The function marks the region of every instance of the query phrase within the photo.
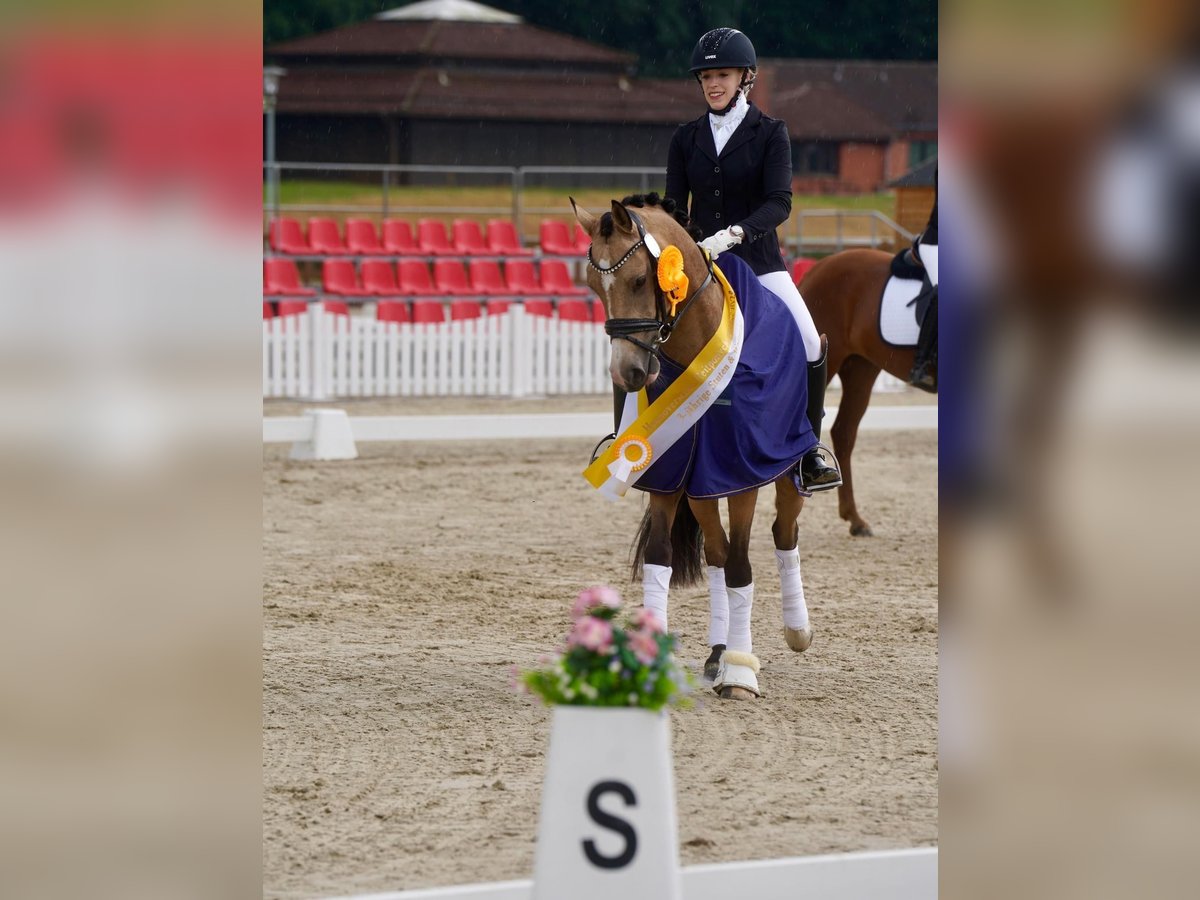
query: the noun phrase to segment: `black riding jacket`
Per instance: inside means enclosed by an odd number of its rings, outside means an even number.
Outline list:
[[[744,118],[718,156],[707,114],[678,128],[672,139],[668,156],[666,194],[682,208],[688,208],[693,221],[707,237],[725,228],[740,224],[745,233],[743,243],[728,250],[743,259],[757,275],[786,270],[775,228],[787,221],[791,210],[791,147],[784,122],[764,115],[752,103]]]

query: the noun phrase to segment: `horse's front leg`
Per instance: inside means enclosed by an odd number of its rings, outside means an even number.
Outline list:
[[[790,476],[777,479],[775,500],[776,516],[772,529],[778,571],[780,578],[784,638],[789,647],[796,652],[803,652],[811,645],[813,636],[804,594],[798,545],[798,519],[804,500],[797,490]]]
[[[749,557],[749,545],[758,491],[754,490],[729,497],[729,551],[726,563],[726,584],[729,601],[729,619],[727,644],[713,688],[724,699],[751,699],[760,695],[757,677],[760,664],[752,652],[751,617],[754,595],[753,577]]]
[[[728,635],[729,603],[726,582],[726,566],[729,553],[729,541],[721,521],[718,500],[689,499],[689,506],[703,533],[704,545],[704,557],[707,569],[710,603],[708,642],[710,653],[704,664],[703,670],[705,678],[711,680],[716,677],[722,655],[726,648]]]
[[[668,595],[672,572],[672,545],[671,534],[682,491],[671,494],[650,494],[646,525],[648,534],[643,553],[643,605],[652,612],[665,631],[667,626]]]

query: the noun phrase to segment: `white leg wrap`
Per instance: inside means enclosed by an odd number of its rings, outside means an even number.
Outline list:
[[[643,576],[643,605],[652,612],[661,625],[665,632],[667,629],[667,610],[669,585],[673,568],[650,564],[645,564]]]
[[[710,647],[720,644],[724,645],[728,643],[729,620],[729,600],[725,580],[725,569],[716,567],[710,566],[706,569],[708,573],[710,602],[710,615],[708,643]]]
[[[747,654],[753,653],[750,626],[754,592],[754,585],[751,583],[743,587],[726,587],[729,598],[729,622],[727,646],[728,650],[740,652]]]
[[[786,551],[774,550],[781,583],[782,611],[784,625],[792,629],[801,630],[809,627],[809,615],[806,605],[801,573],[798,547]]]
[[[713,683],[713,691],[719,694],[726,686],[740,687],[750,691],[757,696],[761,696],[757,677],[760,667],[759,660],[751,653],[743,653],[727,650],[723,655],[718,673]]]

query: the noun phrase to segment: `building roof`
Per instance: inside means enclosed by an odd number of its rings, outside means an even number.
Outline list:
[[[560,71],[502,71],[484,72],[428,66],[408,69],[308,67],[294,69],[282,80],[278,104],[280,114],[399,115],[412,118],[639,123],[663,124],[681,121],[695,107],[694,86],[683,80],[632,79],[615,73]]]
[[[373,58],[390,64],[505,63],[538,64],[559,68],[586,66],[624,71],[632,68],[637,61],[634,55],[518,21],[514,22],[491,19],[417,19],[394,16],[390,18],[375,18],[316,34],[276,43],[265,48],[264,55],[284,64],[335,58],[345,61],[362,61]],[[437,7],[452,0],[435,0],[428,6]],[[403,7],[390,12],[401,12],[411,7]]]
[[[902,176],[888,183],[888,187],[910,188],[921,187],[935,187],[937,179],[937,157],[929,160],[910,170]]]
[[[938,73],[937,63],[769,59],[760,63],[771,68],[770,87],[771,114],[787,120],[791,136],[796,139],[839,139],[884,140],[907,134],[937,132]]]
[[[521,16],[468,0],[423,0],[421,1],[378,13],[374,18],[382,20],[419,20],[423,21],[438,20],[519,23],[523,21]]]

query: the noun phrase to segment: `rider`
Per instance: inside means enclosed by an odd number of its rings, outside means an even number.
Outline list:
[[[926,282],[921,295],[930,297],[920,328],[914,363],[909,379],[910,384],[935,393],[937,389],[937,329],[938,313],[937,298],[938,272],[937,263],[938,241],[937,178],[935,169],[935,200],[927,226],[913,243],[912,254],[926,271]],[[923,297],[918,297],[918,309]]]
[[[788,273],[775,230],[789,218],[791,207],[791,145],[784,122],[764,115],[747,100],[757,75],[756,54],[749,37],[734,28],[719,28],[703,34],[693,51],[690,71],[696,78],[708,108],[701,117],[676,129],[668,155],[666,194],[682,209],[689,209],[692,221],[707,236],[699,243],[715,258],[726,251],[738,256],[752,268],[762,285],[786,302],[801,332],[808,360],[808,420],[819,440],[827,376],[827,356],[815,324]],[[800,476],[805,491],[836,489],[843,482],[838,468],[829,464],[816,447],[800,463]]]

